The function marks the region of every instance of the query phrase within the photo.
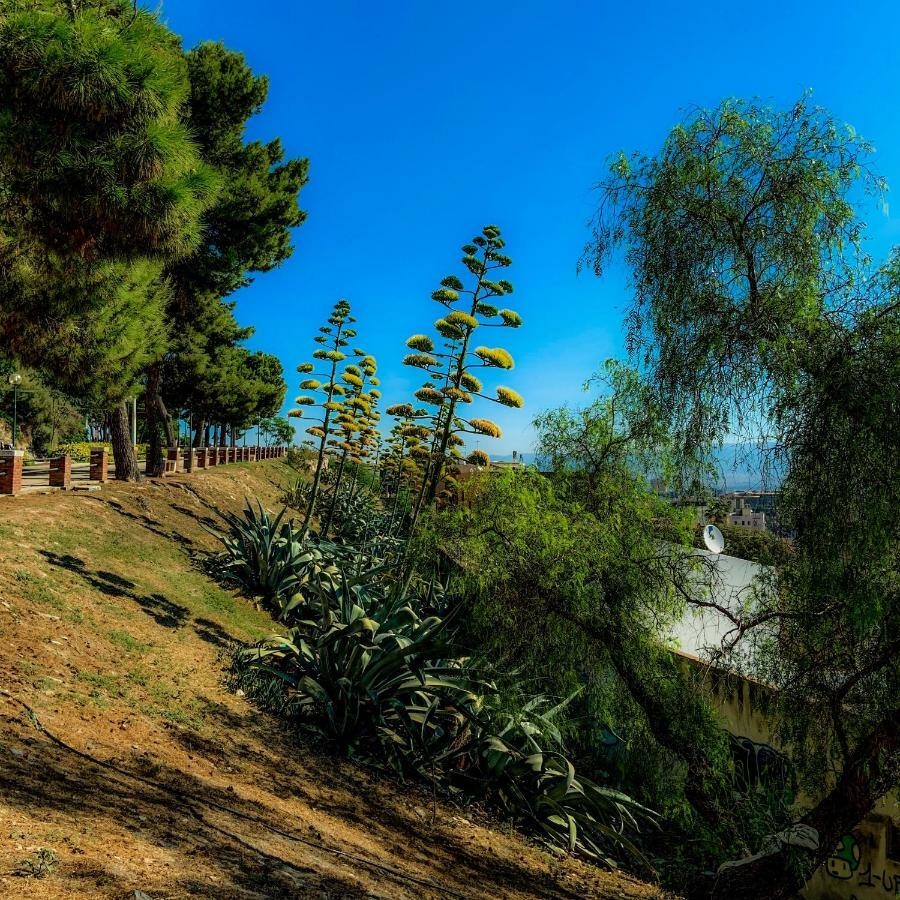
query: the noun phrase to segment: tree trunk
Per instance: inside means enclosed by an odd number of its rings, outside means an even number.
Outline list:
[[[141,480],[141,476],[133,445],[131,439],[128,414],[124,400],[115,406],[108,414],[108,421],[115,465],[116,480],[135,482]]]
[[[205,432],[208,433],[208,426],[205,419],[201,419],[198,424],[194,434],[193,445],[195,447],[206,446],[205,444],[201,444],[201,439],[202,441]]]
[[[900,710],[893,710],[856,748],[846,761],[840,777],[831,792],[801,818],[798,824],[812,827],[818,834],[818,850],[806,851],[796,847],[785,848],[743,863],[729,864],[720,870],[710,893],[711,900],[787,900],[803,887],[806,873],[817,870],[839,846],[842,836],[848,833],[870,813],[876,802],[892,787],[892,775],[900,755]],[[796,856],[799,852],[809,866],[798,866]]]
[[[162,363],[157,361],[148,368],[145,395],[145,402],[148,436],[146,471],[148,475],[159,476],[165,472],[165,459],[161,442],[161,432],[164,433],[167,447],[175,446],[175,440],[170,419],[161,395]]]

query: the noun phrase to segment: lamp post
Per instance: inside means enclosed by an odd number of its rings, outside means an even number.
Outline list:
[[[12,438],[13,450],[16,446],[17,434],[17,404],[18,386],[21,382],[21,375],[17,373],[11,373],[8,378],[8,383],[13,387],[14,393],[13,421]]]

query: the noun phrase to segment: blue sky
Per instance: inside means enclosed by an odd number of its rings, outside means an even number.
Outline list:
[[[580,386],[607,356],[622,354],[622,311],[627,298],[627,273],[615,270],[601,279],[575,272],[595,199],[592,186],[604,174],[606,158],[621,149],[653,152],[688,107],[713,105],[726,96],[758,97],[785,107],[812,88],[815,100],[876,144],[876,169],[891,182],[900,169],[900,66],[897,45],[900,9],[895,2],[843,3],[826,0],[737,3],[494,2],[478,4],[419,2],[306,2],[282,0],[163,0],[162,16],[189,46],[210,38],[242,52],[255,71],[270,76],[269,102],[249,130],[252,138],[282,137],[289,154],[310,157],[310,183],[301,196],[309,220],[296,232],[292,259],[237,294],[239,320],[258,329],[249,346],[278,354],[295,396],[297,363],[309,357],[315,330],[338,297],[348,297],[359,320],[359,344],[378,357],[386,404],[407,400],[422,378],[401,365],[407,335],[429,330],[440,309],[429,296],[443,275],[459,271],[459,247],[488,222],[501,226],[514,267],[507,271],[516,289],[510,303],[526,320],[521,330],[501,332],[517,366],[498,380],[526,396],[525,410],[479,409],[504,427],[502,441],[481,440],[492,454],[531,449],[530,419],[539,411],[580,396]],[[874,252],[883,253],[900,234],[897,219],[873,211],[869,218]]]

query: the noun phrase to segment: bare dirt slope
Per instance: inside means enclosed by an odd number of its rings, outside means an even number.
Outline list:
[[[0,897],[93,897],[214,898],[297,897],[645,898],[662,896],[656,889],[621,874],[609,874],[574,860],[559,860],[491,819],[433,800],[421,787],[404,785],[298,742],[281,726],[224,688],[222,650],[230,641],[255,639],[273,629],[267,616],[206,578],[195,555],[216,545],[202,524],[215,525],[222,510],[238,510],[250,494],[272,507],[287,473],[281,462],[240,465],[133,486],[112,484],[99,493],[0,497]],[[40,871],[41,848],[52,851],[44,878],[27,874]]]

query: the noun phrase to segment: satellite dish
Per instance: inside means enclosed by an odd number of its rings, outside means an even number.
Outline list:
[[[708,524],[703,528],[703,540],[706,547],[711,553],[719,554],[723,552],[725,545],[724,537],[720,529],[716,525]]]

